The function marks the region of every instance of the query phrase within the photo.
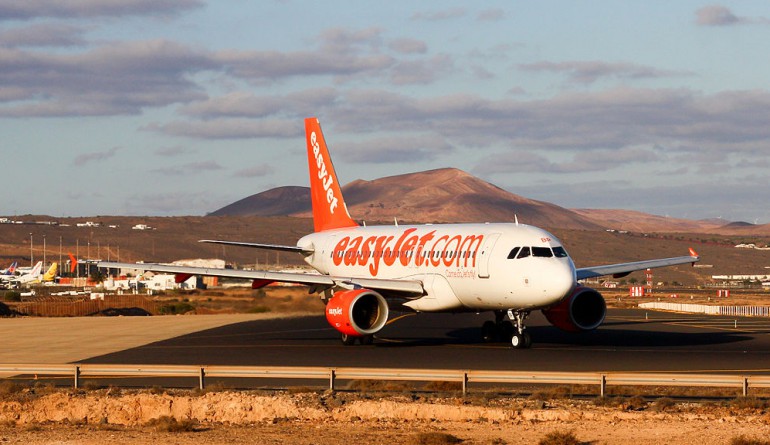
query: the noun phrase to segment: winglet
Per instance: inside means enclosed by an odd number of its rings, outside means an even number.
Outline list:
[[[350,216],[342,196],[341,190],[321,129],[318,118],[312,117],[305,120],[308,161],[314,225],[314,230],[318,232],[332,229],[359,226]]]
[[[689,250],[690,256],[695,258],[699,258],[699,256],[697,252],[692,248],[690,246]]]

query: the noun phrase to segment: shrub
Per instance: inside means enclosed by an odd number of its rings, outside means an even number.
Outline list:
[[[170,432],[174,433],[179,432],[195,432],[197,424],[193,421],[188,419],[186,420],[179,421],[173,417],[169,416],[162,416],[156,419],[152,419],[145,425],[152,428],[158,432]]]
[[[583,443],[580,442],[572,431],[564,432],[554,431],[549,433],[542,439],[537,443],[540,445],[579,445]]]
[[[763,440],[759,439],[751,438],[742,435],[732,438],[729,445],[770,445],[770,441]]]
[[[162,305],[159,309],[159,313],[162,315],[171,315],[182,314],[193,311],[196,309],[192,304],[184,302],[179,303],[175,303]]]
[[[9,291],[4,294],[3,300],[9,302],[21,302],[21,293],[17,291]]]

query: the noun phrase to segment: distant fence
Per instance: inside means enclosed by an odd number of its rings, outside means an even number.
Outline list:
[[[83,378],[112,377],[139,377],[143,378],[178,377],[196,379],[200,390],[205,388],[207,378],[305,379],[326,381],[330,390],[335,390],[338,380],[367,380],[444,382],[456,382],[461,385],[463,394],[467,393],[469,383],[535,384],[563,384],[596,385],[600,395],[604,398],[608,386],[663,386],[686,387],[739,388],[744,396],[748,396],[749,388],[770,388],[770,376],[764,375],[648,373],[633,373],[619,372],[615,373],[483,370],[356,368],[300,367],[206,366],[178,365],[110,365],[88,364],[0,364],[0,376],[65,376],[73,378],[74,387],[80,387]]]
[[[638,304],[640,308],[649,309],[658,309],[678,312],[695,313],[700,313],[710,315],[742,316],[745,317],[770,317],[770,307],[764,306],[717,306],[693,304],[674,303],[664,302],[650,302]]]
[[[132,310],[131,315],[137,315],[136,311],[154,315],[159,313],[160,304],[141,295],[115,295],[113,296],[105,296],[104,299],[86,300],[82,299],[74,300],[64,297],[51,297],[41,298],[36,301],[16,304],[12,307],[20,314],[35,316],[88,316],[113,309],[118,312]]]

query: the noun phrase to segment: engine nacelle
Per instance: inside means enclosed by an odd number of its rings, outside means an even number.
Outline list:
[[[606,304],[604,299],[598,291],[586,287],[578,286],[569,297],[566,298],[556,306],[542,311],[549,322],[560,329],[571,332],[580,332],[593,330],[600,326],[604,320],[606,313]]]
[[[358,289],[336,292],[326,305],[326,317],[329,324],[343,334],[356,337],[371,335],[379,331],[386,324],[389,313],[387,302],[379,293],[366,289]]]

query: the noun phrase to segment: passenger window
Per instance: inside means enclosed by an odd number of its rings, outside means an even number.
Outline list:
[[[531,255],[530,248],[531,247],[522,247],[517,257],[517,259],[528,257]]]
[[[558,247],[554,247],[553,250],[555,256],[559,258],[563,258],[568,256],[568,255],[564,248],[560,246]]]
[[[516,256],[520,249],[520,247],[516,247],[512,249],[507,257],[507,259],[512,259],[516,258]]]
[[[533,247],[532,250],[532,254],[534,257],[538,257],[549,258],[553,256],[553,254],[550,248],[546,247]]]

